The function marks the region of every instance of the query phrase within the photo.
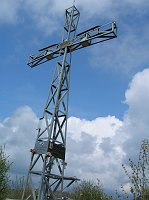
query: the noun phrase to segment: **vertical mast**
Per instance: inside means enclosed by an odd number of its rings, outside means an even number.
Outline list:
[[[71,185],[75,181],[80,179],[73,177],[67,177],[64,175],[65,163],[66,142],[67,130],[68,104],[70,81],[71,56],[71,52],[96,44],[113,39],[117,37],[117,30],[116,23],[112,22],[102,25],[93,27],[82,32],[76,35],[76,32],[80,14],[74,5],[65,11],[65,20],[63,32],[62,42],[58,44],[51,45],[39,50],[38,55],[34,55],[30,56],[28,64],[31,67],[35,67],[41,64],[51,60],[57,58],[58,60],[56,64],[54,75],[51,83],[49,92],[47,100],[41,117],[39,120],[39,124],[37,130],[37,136],[34,147],[31,151],[31,159],[29,168],[27,178],[26,184],[22,196],[22,200],[31,198],[34,200],[48,200],[46,199],[56,200],[56,192],[59,191],[63,192],[63,190]],[[26,193],[28,190],[30,194],[27,197]]]
[[[65,163],[66,141],[68,110],[68,102],[69,92],[70,78],[71,56],[71,51],[68,47],[68,45],[75,36],[79,18],[80,14],[74,5],[65,11],[65,17],[64,32],[62,41],[60,44],[60,48],[58,61],[56,65],[54,76],[51,84],[50,89],[42,117],[39,120],[39,125],[36,131],[38,131],[34,149],[31,149],[31,159],[29,171],[27,179],[26,187],[22,196],[22,199],[24,199],[25,191],[29,182],[32,188],[31,196],[36,199],[35,189],[34,188],[34,182],[38,182],[38,186],[35,185],[38,189],[38,200],[44,200],[49,199],[55,200],[55,192],[60,188],[62,193],[64,186],[67,187],[77,179],[73,177],[65,177],[64,175]],[[65,180],[69,181],[68,185],[63,185]],[[59,56],[63,55],[63,57]]]

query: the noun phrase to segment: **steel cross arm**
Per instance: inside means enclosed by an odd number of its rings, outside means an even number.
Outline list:
[[[63,178],[65,180],[71,180],[77,181],[81,180],[75,177],[70,177],[62,176],[64,177],[54,174],[47,174],[49,173],[45,174],[45,176],[46,176],[53,179],[58,179],[59,180]],[[41,175],[43,173],[40,171],[32,171],[31,174]]]
[[[64,55],[64,51],[67,46],[67,53],[75,51],[85,47],[89,46],[109,40],[114,38],[117,37],[117,31],[116,22],[110,22],[108,23],[100,26],[96,26],[89,29],[77,35],[76,36],[74,39],[65,40],[61,43],[52,45],[39,50],[39,51],[38,55],[33,55],[29,57],[28,65],[31,67],[34,67],[48,61],[58,57]]]

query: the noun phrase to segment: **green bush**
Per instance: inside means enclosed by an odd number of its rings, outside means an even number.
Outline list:
[[[147,140],[143,140],[141,145],[139,157],[137,164],[131,159],[129,159],[129,170],[123,165],[122,165],[126,175],[128,176],[131,185],[130,188],[130,192],[132,195],[134,200],[149,200],[149,141]],[[129,199],[129,195],[125,193],[126,198]],[[125,190],[123,186],[121,186],[123,192],[125,192]]]
[[[1,146],[0,148],[0,200],[1,200],[5,199],[7,192],[9,180],[8,173],[10,166],[9,161],[8,163],[8,158],[4,152],[3,148]]]
[[[104,194],[102,187],[99,181],[98,181],[96,185],[95,183],[89,180],[87,181],[83,181],[75,187],[72,193],[72,194],[71,198],[75,200],[109,200],[113,198],[107,196],[107,195]]]

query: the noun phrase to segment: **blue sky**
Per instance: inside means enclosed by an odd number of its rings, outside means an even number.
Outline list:
[[[21,7],[17,17],[13,23],[3,22],[1,20],[1,48],[2,46],[1,59],[2,64],[1,71],[1,81],[6,83],[3,89],[2,101],[6,104],[2,108],[2,116],[6,116],[19,106],[26,104],[30,106],[39,114],[40,114],[48,89],[48,85],[50,84],[51,70],[53,70],[48,68],[54,68],[54,62],[44,65],[32,70],[26,65],[29,55],[35,52],[39,49],[43,47],[56,42],[60,42],[61,35],[59,31],[63,28],[63,20],[56,21],[58,27],[53,34],[50,31],[50,16],[49,19],[49,25],[47,21],[46,26],[42,28],[38,28],[38,18],[33,20],[30,13],[24,13]],[[76,114],[80,113],[81,117],[87,117],[92,118],[100,115],[102,116],[107,114],[116,115],[122,118],[125,107],[121,102],[124,98],[124,92],[127,87],[127,84],[130,77],[124,76],[119,72],[115,72],[111,69],[103,69],[105,68],[103,60],[109,59],[109,52],[108,55],[101,53],[103,51],[113,51],[113,48],[116,48],[116,41],[109,41],[108,45],[103,44],[98,46],[97,49],[99,61],[94,66],[93,55],[94,47],[81,50],[73,55],[73,64],[72,64],[70,114]],[[99,16],[86,19],[84,15],[82,20],[80,17],[80,25],[78,32],[85,30],[93,26],[102,24],[114,19],[108,16],[107,19],[102,19],[103,17],[99,15]],[[64,10],[59,13],[55,12],[55,16],[58,15],[58,18],[63,18],[64,14]],[[82,27],[81,20],[87,24]],[[101,104],[101,105],[97,111],[97,104]],[[50,32],[46,33],[46,32],[47,26]],[[102,58],[100,63],[100,53]],[[123,33],[122,30],[118,34]],[[9,101],[11,96],[11,104]],[[120,30],[119,26],[117,30]],[[6,103],[7,99],[9,103]]]
[[[95,4],[93,4],[93,10],[90,14],[85,6],[90,4],[78,3],[78,10],[80,8],[81,15],[78,33],[93,26],[103,24],[109,21],[115,20],[118,25],[118,39],[117,39],[85,49],[81,50],[73,55],[73,60],[71,80],[71,98],[69,110],[70,115],[75,115],[79,113],[79,116],[91,119],[98,116],[105,116],[108,114],[122,118],[123,114],[127,107],[121,102],[125,99],[124,94],[132,75],[138,70],[146,66],[146,58],[138,58],[138,52],[140,47],[140,42],[136,40],[141,40],[141,46],[146,45],[147,39],[146,26],[148,15],[142,7],[142,12],[137,3],[122,3],[121,7],[116,1],[111,5],[108,5],[108,0],[103,7],[103,11],[99,6],[99,13],[97,8],[94,15]],[[51,62],[32,70],[26,65],[29,55],[35,52],[39,49],[50,44],[60,41],[61,36],[60,31],[63,27],[63,22],[64,10],[56,8],[54,14],[48,13],[40,13],[38,9],[42,8],[39,2],[39,8],[31,10],[29,2],[26,8],[21,7],[17,8],[14,5],[17,1],[12,2],[12,10],[14,6],[15,14],[14,19],[6,19],[7,15],[0,20],[1,24],[0,28],[1,32],[1,69],[1,81],[6,84],[2,89],[2,99],[3,105],[1,108],[2,117],[6,116],[19,106],[28,105],[32,107],[34,111],[40,115],[48,89],[50,83],[51,71],[55,63]],[[58,28],[50,27],[51,21],[51,14]],[[63,8],[71,5],[71,1],[64,3]],[[47,22],[42,22],[42,15],[45,15]],[[49,9],[51,3],[49,0]],[[111,10],[107,7],[111,6]],[[7,4],[2,1],[2,4]],[[12,11],[6,10],[10,13]],[[128,49],[128,55],[126,53]],[[42,23],[39,25],[38,22]],[[43,7],[43,12],[45,8]]]
[[[97,0],[76,0],[76,6],[81,13],[78,29],[78,33],[96,25],[100,25],[112,21],[116,21],[118,28],[118,38],[112,40],[101,44],[83,49],[73,54],[71,77],[71,85],[69,111],[70,120],[68,129],[70,133],[68,144],[78,144],[80,149],[84,147],[83,138],[93,141],[100,146],[101,153],[94,152],[89,157],[97,159],[97,157],[103,159],[102,151],[108,151],[104,153],[111,153],[105,147],[109,141],[108,146],[114,149],[115,155],[119,155],[119,160],[105,160],[105,166],[115,166],[114,162],[119,164],[119,172],[121,167],[121,162],[126,162],[129,152],[127,146],[131,144],[134,150],[138,149],[141,139],[148,137],[147,130],[147,126],[149,119],[145,113],[148,108],[148,94],[149,88],[147,84],[149,81],[148,62],[149,42],[149,25],[148,21],[149,15],[149,2],[146,0],[127,0],[123,1]],[[56,61],[51,61],[36,68],[32,69],[26,65],[30,54],[36,53],[38,49],[54,43],[60,42],[61,38],[61,31],[63,27],[64,10],[72,5],[72,1],[68,0],[64,1],[56,0],[25,0],[0,0],[0,45],[1,49],[0,58],[0,79],[1,83],[0,92],[0,120],[1,128],[0,133],[2,137],[1,144],[8,143],[11,147],[12,159],[15,159],[17,153],[14,148],[14,145],[18,144],[23,137],[35,128],[39,117],[42,112],[43,108],[48,92],[49,85],[51,80]],[[86,173],[81,173],[76,170],[76,174],[82,177],[86,176],[95,178],[96,174],[100,167],[96,167],[91,174],[91,166],[87,166]],[[35,133],[29,136],[25,146],[21,146],[28,156],[25,149],[34,143]],[[16,173],[21,174],[25,174],[25,167],[17,166],[12,168],[12,174]],[[107,188],[106,180],[108,180],[108,176],[101,172],[99,174]],[[116,186],[120,183],[120,175],[110,181]],[[80,125],[82,131],[76,129],[75,124]],[[76,160],[70,160],[70,164],[75,166]],[[83,172],[83,165],[80,161],[79,166]],[[140,131],[141,135],[135,136],[136,131]],[[70,148],[70,157],[75,154]],[[18,137],[16,141],[13,141],[14,134]],[[7,130],[4,137],[3,129]],[[24,128],[25,121],[28,128]],[[114,128],[109,124],[116,124]],[[132,157],[137,156],[132,153]],[[109,173],[113,173],[112,168]],[[28,116],[29,121],[25,118]],[[16,159],[16,166],[18,162]]]
[[[147,57],[138,58],[139,49],[140,44],[146,48],[148,40],[146,32],[148,15],[143,5],[141,9],[138,3],[122,3],[121,7],[116,1],[110,6],[107,0],[104,6],[102,1],[103,9],[102,11],[99,5],[99,10],[94,8],[95,4],[93,4],[93,11],[88,12],[88,9],[89,3],[78,3],[78,10],[80,7],[81,16],[78,31],[82,31],[96,25],[100,25],[113,20],[117,21],[118,29],[118,39],[114,40],[86,49],[81,50],[73,55],[73,59],[71,85],[70,115],[78,114],[82,117],[93,118],[99,115],[104,116],[108,114],[122,118],[124,112],[127,107],[121,102],[124,100],[124,93],[133,74],[140,69],[146,67]],[[32,107],[34,111],[40,115],[48,89],[48,86],[50,82],[51,72],[49,68],[54,68],[54,62],[46,64],[46,66],[41,66],[37,69],[29,69],[26,65],[29,55],[35,52],[39,49],[50,44],[60,41],[61,36],[60,31],[63,27],[63,23],[64,9],[55,8],[54,15],[50,13],[50,6],[51,2],[49,2],[49,14],[44,7],[42,12],[38,11],[41,6],[39,2],[39,9],[31,9],[29,2],[25,9],[16,1],[12,1],[12,10],[14,8],[15,16],[7,20],[7,15],[0,18],[1,42],[1,79],[5,84],[2,93],[2,99],[3,105],[1,109],[2,117],[6,116],[19,106],[26,104]],[[51,22],[51,14],[54,19],[58,28],[50,27]],[[71,1],[64,3],[63,8],[71,5]],[[44,25],[42,20],[44,14],[47,20]],[[14,4],[18,5],[17,9]],[[7,12],[12,13],[8,9]],[[11,104],[9,101],[11,96]],[[42,23],[39,26],[38,22]],[[40,93],[38,88],[41,88]],[[99,103],[100,105],[97,110]]]

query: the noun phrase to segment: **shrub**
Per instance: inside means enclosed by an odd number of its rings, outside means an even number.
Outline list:
[[[9,161],[8,163],[8,158],[4,152],[3,148],[1,146],[0,148],[0,199],[4,199],[6,197],[8,186],[9,180],[8,173],[10,166]]]
[[[132,159],[129,159],[130,172],[128,172],[128,169],[123,165],[122,165],[126,175],[127,175],[130,181],[131,186],[130,188],[130,192],[132,195],[134,200],[149,200],[149,162],[149,141],[147,140],[143,140],[141,145],[139,157],[139,160],[137,164],[136,165]],[[121,187],[124,193],[125,192],[123,186],[121,186]],[[126,196],[127,200],[129,198],[127,194]]]
[[[99,181],[99,179],[96,185],[94,182],[88,181],[83,181],[75,187],[72,193],[72,199],[77,200],[110,200],[111,198],[105,195],[103,191],[102,187]]]

